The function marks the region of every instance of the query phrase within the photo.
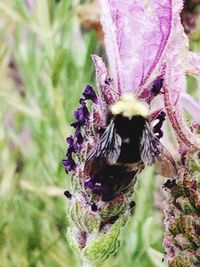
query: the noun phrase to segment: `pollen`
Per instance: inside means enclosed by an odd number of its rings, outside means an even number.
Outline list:
[[[140,116],[147,117],[149,113],[148,110],[147,106],[142,102],[136,99],[134,95],[130,93],[125,93],[127,94],[122,95],[120,99],[114,104],[112,105],[110,109],[112,114],[115,115],[117,115],[122,114],[123,116],[131,118],[131,117],[136,116]]]

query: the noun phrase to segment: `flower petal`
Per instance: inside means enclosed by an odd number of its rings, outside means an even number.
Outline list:
[[[103,61],[100,57],[96,55],[92,55],[92,59],[95,65],[96,73],[96,77],[97,85],[98,85],[101,97],[105,100],[106,104],[110,104],[114,102],[118,96],[118,94],[115,90],[114,92],[113,84],[113,80],[109,77],[107,69],[104,62]]]
[[[92,102],[97,103],[97,96],[93,88],[89,85],[88,84],[85,88],[84,93],[83,91],[83,96],[84,96],[86,100],[92,100]]]
[[[168,40],[171,29],[172,9],[172,0],[149,0],[147,5],[147,1],[129,0],[124,1],[112,0],[99,0],[101,4],[102,12],[101,20],[105,34],[105,42],[111,70],[111,74],[114,79],[115,86],[119,93],[126,91],[131,91],[133,92],[145,83],[155,68],[162,54]]]
[[[178,0],[174,1],[173,12],[173,30],[171,33],[169,42],[164,56],[166,61],[166,69],[164,87],[164,97],[165,105],[167,112],[168,116],[177,135],[178,139],[181,144],[185,146],[194,148],[199,147],[198,141],[195,135],[194,135],[186,124],[183,118],[183,108],[181,100],[182,99],[181,95],[185,92],[186,84],[186,77],[189,47],[188,39],[181,24],[180,13],[182,8],[183,0]]]
[[[188,94],[189,93],[183,92],[181,95],[182,106],[191,114],[193,118],[196,122],[200,123],[200,107],[199,103],[194,100],[193,97]]]
[[[163,88],[164,76],[165,76],[166,64],[162,64],[158,70],[159,73],[151,83],[143,87],[140,91],[139,95],[137,97],[147,103],[150,103],[155,96],[161,93],[161,89]]]

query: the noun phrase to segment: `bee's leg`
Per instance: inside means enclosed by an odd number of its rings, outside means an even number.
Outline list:
[[[163,111],[161,111],[155,119],[158,120],[158,123],[153,127],[153,131],[159,139],[162,138],[163,134],[163,131],[161,130],[164,120],[165,122],[166,113]]]

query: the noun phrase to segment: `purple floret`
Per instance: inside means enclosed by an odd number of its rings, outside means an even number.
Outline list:
[[[101,193],[102,189],[102,186],[99,184],[94,184],[93,181],[90,180],[90,181],[85,182],[85,187],[89,189],[90,189],[96,193]]]
[[[153,85],[152,89],[151,89],[153,94],[155,95],[159,94],[163,86],[163,78],[162,77],[158,77],[154,82]]]
[[[85,88],[84,93],[83,91],[83,96],[84,96],[86,100],[92,100],[92,102],[97,103],[97,96],[93,88],[89,85],[88,84]]]
[[[83,107],[79,108],[74,112],[74,115],[77,120],[81,126],[85,124],[87,115],[88,114],[87,109],[86,107],[86,109]]]
[[[81,126],[85,125],[86,121],[89,117],[89,112],[85,102],[83,98],[81,98],[80,100],[80,104],[83,105],[74,112],[75,119],[76,117],[77,122],[74,123],[77,123],[78,122],[80,126]]]
[[[71,155],[68,155],[66,159],[64,161],[63,159],[63,164],[65,167],[66,172],[75,171],[76,169],[76,164]]]
[[[75,135],[74,135],[77,141],[77,145],[78,143],[79,145],[83,143],[84,139],[81,132],[80,128],[77,128],[75,132]]]
[[[75,128],[75,129],[78,128],[79,128],[83,125],[79,122],[77,121],[69,125]]]
[[[78,147],[76,142],[75,142],[73,137],[71,136],[66,139],[68,144],[69,144],[68,150],[67,151],[67,155],[71,154],[70,155],[72,154],[70,153],[76,153],[78,151]]]

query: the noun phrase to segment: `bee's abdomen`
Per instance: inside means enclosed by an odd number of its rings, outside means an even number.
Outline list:
[[[121,152],[119,157],[118,160],[119,163],[135,163],[139,161],[140,161],[141,157],[140,156],[140,141],[142,137],[143,132],[145,123],[146,121],[144,117],[140,116],[134,116],[130,119],[121,115],[118,115],[115,119],[116,131],[120,136],[122,139]]]
[[[136,162],[140,161],[141,157],[140,156],[139,143],[137,142],[132,141],[134,140],[129,139],[127,144],[127,139],[124,143],[122,139],[122,143],[121,152],[117,162],[120,163],[124,163],[124,164],[128,163],[128,164],[132,163],[136,163]]]
[[[119,193],[123,192],[127,192],[130,186],[134,184],[136,180],[138,172],[139,172],[141,168],[130,169],[130,170],[124,165],[105,165],[98,174],[94,175],[93,176],[91,180],[85,183],[85,186],[101,196],[102,200],[104,202],[113,200]]]

